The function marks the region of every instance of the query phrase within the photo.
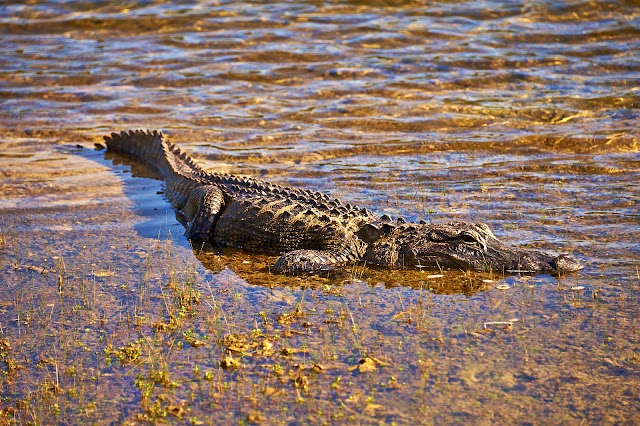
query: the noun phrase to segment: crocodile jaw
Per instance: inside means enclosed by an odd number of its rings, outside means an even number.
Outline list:
[[[465,270],[475,270],[488,272],[521,273],[546,273],[554,275],[579,271],[583,266],[579,260],[568,254],[554,254],[538,250],[529,250],[512,248],[495,239],[487,244],[487,248],[479,247],[470,247],[466,244],[462,245],[455,243],[434,250],[433,246],[420,250],[410,250],[405,257],[405,263],[416,265],[455,267]]]
[[[510,273],[542,273],[555,274],[579,271],[584,266],[574,257],[567,254],[554,254],[538,250],[528,250],[511,247],[496,238],[487,225],[480,223],[452,222],[447,224],[429,225],[412,224],[394,228],[389,233],[370,243],[365,256],[366,263],[384,266],[406,267],[410,266],[430,268],[449,268]]]

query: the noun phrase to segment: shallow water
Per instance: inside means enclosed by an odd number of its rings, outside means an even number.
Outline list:
[[[147,421],[162,418],[229,422],[404,423],[637,424],[639,360],[640,201],[640,16],[637,2],[457,2],[239,3],[49,1],[30,4],[4,2],[0,7],[0,266],[5,284],[0,291],[1,414],[19,422],[54,423]],[[319,190],[375,211],[435,222],[457,219],[487,222],[500,238],[515,245],[575,253],[586,269],[569,277],[507,277],[451,271],[376,271],[357,267],[339,279],[275,277],[268,272],[275,259],[235,251],[219,255],[191,250],[152,170],[93,149],[104,134],[135,128],[161,129],[206,169],[255,176],[282,184]],[[228,335],[242,341],[244,351],[229,352],[243,363],[237,370],[220,368],[231,346]],[[139,358],[122,356],[126,348],[140,348]]]

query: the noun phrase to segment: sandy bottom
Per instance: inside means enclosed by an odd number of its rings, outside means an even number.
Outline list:
[[[1,416],[17,423],[135,423],[142,420],[183,419],[195,424],[218,423],[503,424],[575,424],[580,422],[635,425],[638,421],[640,360],[638,327],[640,274],[632,237],[638,218],[621,215],[615,220],[573,218],[559,238],[565,250],[578,252],[588,267],[569,277],[496,275],[447,271],[376,271],[356,265],[339,278],[293,278],[270,274],[275,259],[237,251],[206,253],[191,249],[175,214],[160,193],[163,184],[147,169],[107,157],[86,142],[40,146],[35,140],[20,140],[8,145],[0,157],[0,268],[3,278],[0,299]],[[483,213],[474,209],[467,193],[454,193],[431,204],[441,214],[482,216],[501,224],[501,210]],[[523,215],[521,221],[501,229],[537,246],[546,242],[525,238],[537,230],[531,218]],[[380,207],[411,211],[413,194],[399,192]],[[521,203],[488,186],[484,196],[515,208]],[[567,218],[561,212],[546,211],[548,230]],[[475,153],[475,161],[489,163],[496,153]],[[444,171],[433,179],[444,187],[452,177]],[[357,189],[336,183],[345,199]],[[571,238],[582,233],[601,237],[592,246],[589,237]],[[547,189],[539,197],[549,199],[555,191]],[[487,171],[499,173],[501,165]],[[545,180],[544,169],[535,170]]]

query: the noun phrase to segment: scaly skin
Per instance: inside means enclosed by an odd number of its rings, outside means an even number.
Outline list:
[[[186,234],[189,239],[206,242],[219,247],[234,247],[259,253],[281,255],[275,266],[276,271],[287,274],[318,273],[359,261],[375,265],[394,267],[414,266],[440,268],[453,268],[510,272],[547,273],[572,272],[583,268],[576,259],[566,254],[554,255],[540,251],[511,248],[498,240],[487,226],[481,223],[455,222],[441,224],[407,223],[401,218],[394,222],[387,216],[377,217],[366,209],[360,209],[318,192],[280,186],[256,179],[216,173],[206,173],[158,131],[130,131],[104,137],[108,150],[130,155],[155,167],[164,175],[166,186],[165,194],[172,205],[183,214],[188,224]]]

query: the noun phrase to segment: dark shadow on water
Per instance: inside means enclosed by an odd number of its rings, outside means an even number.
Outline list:
[[[488,290],[498,278],[486,273],[455,271],[437,271],[401,269],[372,268],[361,265],[353,265],[342,268],[329,275],[321,276],[314,275],[288,276],[273,273],[271,269],[277,258],[272,256],[250,253],[235,249],[225,249],[218,252],[194,248],[194,255],[206,269],[214,273],[229,269],[251,284],[269,288],[297,286],[307,288],[321,288],[327,285],[339,286],[357,283],[366,283],[371,286],[383,286],[388,289],[399,287],[404,287],[426,291],[436,294],[460,294],[471,296],[479,292]]]
[[[123,191],[126,197],[135,204],[134,212],[145,220],[134,225],[134,229],[139,237],[161,240],[171,239],[175,244],[184,247],[190,247],[189,241],[184,237],[184,227],[180,222],[177,213],[164,196],[164,180],[162,174],[152,167],[144,163],[136,161],[126,156],[116,153],[108,152],[101,150],[97,150],[85,156],[111,168],[115,174],[121,176],[123,183]]]

